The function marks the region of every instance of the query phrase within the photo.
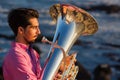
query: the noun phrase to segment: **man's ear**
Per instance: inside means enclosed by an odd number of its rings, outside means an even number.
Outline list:
[[[23,34],[24,30],[21,26],[19,27],[18,28],[18,33]]]

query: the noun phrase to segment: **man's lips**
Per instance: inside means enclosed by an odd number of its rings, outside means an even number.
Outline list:
[[[35,35],[34,38],[37,38],[38,36],[39,35]]]

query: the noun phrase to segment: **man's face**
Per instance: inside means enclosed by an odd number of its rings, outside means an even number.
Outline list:
[[[24,33],[23,38],[25,39],[26,43],[30,43],[34,42],[38,35],[41,33],[39,27],[39,23],[37,18],[32,18],[28,21],[32,24],[28,25],[24,30]]]

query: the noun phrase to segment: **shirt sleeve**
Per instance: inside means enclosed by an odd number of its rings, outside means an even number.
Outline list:
[[[10,66],[11,64],[12,75],[14,78],[14,80],[37,80],[37,76],[35,74],[32,70],[29,64],[28,63],[28,62],[25,56],[22,54],[18,52],[17,54],[11,55]]]

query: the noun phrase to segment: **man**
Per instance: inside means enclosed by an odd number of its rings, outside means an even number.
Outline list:
[[[39,14],[36,10],[27,8],[19,8],[11,10],[8,16],[8,21],[9,25],[14,33],[15,35],[15,40],[16,41],[12,42],[11,48],[8,53],[4,59],[3,66],[3,72],[4,80],[42,80],[42,71],[39,60],[39,56],[37,52],[33,49],[31,47],[31,42],[32,44],[40,33],[41,33],[39,29],[39,24],[38,17],[39,19]]]
[[[4,59],[3,66],[3,72],[4,80],[42,80],[42,74],[43,70],[40,65],[39,56],[37,52],[33,49],[32,49],[31,45],[36,39],[41,32],[40,32],[39,28],[39,24],[38,17],[39,19],[39,14],[36,10],[27,8],[19,8],[11,10],[8,16],[8,21],[9,25],[14,33],[15,35],[15,41],[13,42],[12,43],[11,47]],[[55,79],[57,79],[58,76],[56,76]]]

